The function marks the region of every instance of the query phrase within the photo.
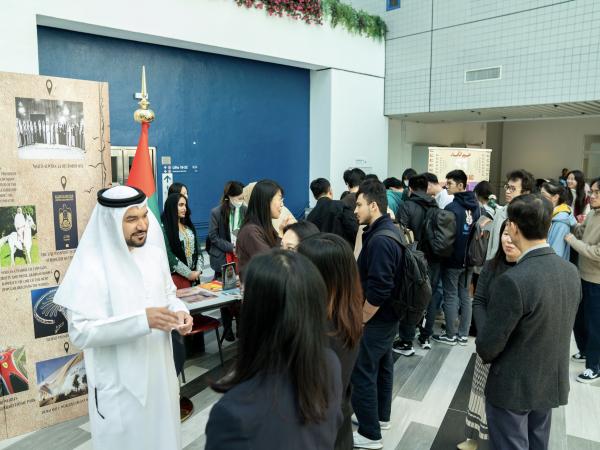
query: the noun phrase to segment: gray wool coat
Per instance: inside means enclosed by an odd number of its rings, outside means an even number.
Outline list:
[[[569,390],[569,355],[571,334],[576,314],[581,298],[581,286],[578,272],[575,266],[556,255],[549,246],[527,252],[518,263],[500,276],[493,285],[487,305],[474,305],[475,308],[485,308],[487,315],[483,329],[479,331],[476,341],[477,352],[485,363],[491,363],[486,389],[486,398],[493,405],[500,408],[523,411],[551,409],[567,403]]]

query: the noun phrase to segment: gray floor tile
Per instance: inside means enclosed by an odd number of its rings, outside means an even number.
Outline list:
[[[442,344],[440,345],[435,345],[422,360],[418,366],[414,370],[406,382],[398,392],[401,397],[419,401],[422,401],[430,387],[446,358],[450,352],[450,348]]]
[[[420,424],[415,422],[411,422],[405,432],[396,449],[397,450],[429,450],[433,442],[438,431],[437,428],[431,426]]]
[[[553,409],[552,414],[551,430],[549,444],[549,450],[568,450],[568,445],[566,431],[566,412],[564,407],[562,407]]]
[[[91,439],[91,434],[78,427],[89,420],[86,416],[66,422],[47,428],[38,431],[7,447],[6,450],[21,450],[44,449],[50,449],[71,450]]]
[[[600,450],[600,442],[591,441],[584,439],[572,436],[567,436],[568,450]]]
[[[199,437],[199,438],[195,440],[187,446],[183,448],[185,449],[183,450],[204,450],[206,442],[206,438],[204,434]]]
[[[393,398],[395,398],[408,380],[416,368],[422,361],[423,357],[418,355],[414,355],[409,357],[400,356],[395,363],[394,370],[394,375]]]

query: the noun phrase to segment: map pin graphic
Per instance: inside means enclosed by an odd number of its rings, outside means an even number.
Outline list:
[[[68,353],[70,346],[69,342],[65,342],[64,345],[65,352]]]
[[[59,283],[60,277],[60,271],[56,270],[54,272],[54,277],[56,281],[57,285]]]
[[[61,179],[61,184],[63,188],[63,190],[65,190],[67,182],[67,180],[65,176],[62,176]]]
[[[47,90],[49,95],[51,95],[52,87],[53,89],[53,84],[51,80],[49,78],[47,81],[46,79],[46,84]]]

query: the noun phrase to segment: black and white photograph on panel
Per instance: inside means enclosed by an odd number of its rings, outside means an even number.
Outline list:
[[[16,97],[15,101],[16,121],[16,130],[18,157],[22,159],[83,159],[85,151],[83,102],[24,98]]]

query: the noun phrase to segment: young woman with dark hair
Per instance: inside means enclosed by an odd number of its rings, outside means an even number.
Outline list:
[[[258,254],[280,246],[281,240],[271,221],[280,217],[283,206],[283,189],[273,180],[261,180],[254,187],[248,203],[248,207],[243,225],[238,235],[237,246],[238,266],[240,274],[243,278],[244,269],[252,257]]]
[[[169,187],[168,191],[168,195],[175,194],[181,194],[188,198],[188,190],[186,185],[182,183],[177,182],[173,182]]]
[[[327,290],[326,309],[327,313],[329,345],[337,355],[341,363],[343,395],[342,410],[344,421],[338,432],[335,449],[353,449],[352,425],[351,420],[352,410],[350,402],[351,396],[350,380],[357,356],[359,339],[362,333],[362,307],[363,301],[362,290],[356,262],[353,252],[347,241],[337,235],[326,233],[322,233],[310,237],[302,241],[298,247],[298,252],[306,256],[316,265],[324,279]]]
[[[589,198],[586,192],[585,178],[583,172],[579,170],[572,170],[567,174],[568,197],[568,202],[571,207],[576,218],[579,223],[582,223],[586,215],[590,212]]]
[[[222,279],[222,268],[224,264],[235,261],[237,237],[245,216],[247,208],[243,204],[243,193],[244,185],[237,181],[228,181],[225,185],[219,206],[215,207],[211,211],[206,248],[210,258],[210,264],[215,273],[215,279]],[[237,307],[222,307],[221,312],[225,333],[224,338],[230,342],[235,340],[235,335],[232,328],[233,317],[238,317],[239,312]]]
[[[286,226],[283,230],[283,236],[281,242],[281,247],[286,250],[295,250],[301,242],[310,237],[319,233],[319,230],[315,224],[306,220],[301,220],[297,222]]]
[[[513,243],[505,230],[506,221],[500,227],[500,243],[496,255],[485,263],[481,272],[473,301],[473,318],[480,334],[485,332],[486,311],[495,280],[507,270],[515,265],[521,253]],[[467,439],[456,447],[461,450],[477,450],[479,441],[489,439],[487,420],[485,409],[485,389],[490,365],[484,363],[477,354],[467,414],[465,434]]]
[[[187,206],[187,197],[180,193],[174,193],[167,197],[161,218],[168,258],[173,280],[178,288],[188,287],[195,283],[199,282],[202,271],[202,257],[196,231],[190,217],[190,212]]]
[[[294,252],[275,250],[268,253],[254,257],[246,269],[244,297],[237,356],[231,374],[212,388],[225,394],[212,408],[206,428],[206,450],[229,448],[281,449],[332,449],[342,420],[341,409],[342,392],[340,362],[326,344],[325,309],[327,290],[318,269],[304,256]]]
[[[244,186],[241,182],[235,181],[228,181],[225,185],[219,205],[211,210],[210,222],[208,231],[207,248],[210,258],[211,267],[215,272],[215,278],[221,278],[221,274],[222,266],[227,263],[227,255],[233,255],[235,252],[238,233],[244,221],[247,208],[243,204],[243,190]]]
[[[551,180],[543,184],[540,189],[541,195],[552,202],[553,208],[552,222],[549,231],[547,240],[549,245],[553,248],[557,255],[568,261],[570,260],[570,246],[565,240],[565,236],[571,232],[571,227],[575,226],[577,222],[568,203],[568,189],[558,182]]]

